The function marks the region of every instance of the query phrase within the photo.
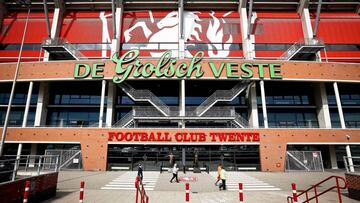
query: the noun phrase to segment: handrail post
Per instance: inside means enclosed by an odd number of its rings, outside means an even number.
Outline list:
[[[41,166],[42,162],[42,156],[40,156],[39,159],[38,166],[37,175],[40,175]]]
[[[341,193],[340,190],[338,177],[336,177],[336,186],[339,199],[339,203],[342,203]]]
[[[316,186],[314,188],[315,197],[316,203],[320,203],[318,201],[318,196]]]
[[[306,191],[305,195],[306,193],[306,202],[308,203],[309,202],[308,197],[308,192]]]
[[[29,156],[28,154],[25,167],[25,171],[27,171],[28,167],[29,160]]]
[[[138,203],[138,199],[139,187],[139,182],[137,181],[135,182],[136,192],[136,203]]]

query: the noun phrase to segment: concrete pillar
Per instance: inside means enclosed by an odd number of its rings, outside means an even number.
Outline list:
[[[260,88],[261,94],[262,106],[263,116],[264,124],[264,128],[268,128],[269,127],[268,124],[268,118],[267,114],[266,99],[265,92],[264,81],[262,80],[260,80]]]
[[[327,97],[326,88],[325,83],[315,83],[314,86],[315,101],[317,109],[317,116],[320,128],[331,128],[331,123],[330,114]]]
[[[108,85],[107,105],[106,108],[106,127],[111,127],[113,124],[115,110],[116,94],[116,86],[111,80]]]
[[[47,111],[47,107],[49,100],[49,83],[45,82],[40,82],[39,92],[38,96],[37,105],[36,109],[34,126],[37,127],[41,126],[46,124]]]
[[[121,40],[122,25],[123,11],[123,5],[122,1],[117,1],[116,14],[115,12],[116,18],[116,38],[114,39],[112,39],[111,51],[111,55],[110,57],[115,53],[119,52],[120,50],[121,44],[120,40]]]
[[[38,155],[37,152],[38,144],[34,143],[32,143],[31,146],[30,154],[29,167],[34,167],[36,166],[35,159],[30,157],[32,156],[30,155]]]
[[[105,98],[106,82],[106,80],[102,80],[101,96],[100,110],[99,115],[99,128],[102,128],[103,126],[103,119]]]
[[[240,17],[240,23],[242,36],[242,40],[243,44],[242,43],[243,50],[243,54],[246,60],[247,59],[254,59],[255,57],[255,39],[254,35],[250,35],[250,37],[249,38],[247,34],[248,32],[248,18],[247,13],[246,6],[244,7],[239,7],[239,10],[238,10]],[[252,16],[252,23],[256,17],[256,13],[254,12]]]
[[[248,100],[249,106],[249,126],[253,128],[259,128],[258,111],[257,100],[256,87],[256,83],[253,84],[255,85],[251,85],[249,91],[249,96]]]
[[[331,164],[331,168],[334,169],[338,169],[336,154],[335,146],[333,145],[329,145],[329,152]]]
[[[64,7],[59,5],[63,5],[59,3],[60,4],[55,4],[55,6],[59,6],[54,9],[53,20],[52,18],[51,35],[51,39],[55,39],[55,38],[59,37],[59,35],[61,28],[63,17],[64,11]],[[49,54],[46,50],[44,56],[44,61],[49,61]]]

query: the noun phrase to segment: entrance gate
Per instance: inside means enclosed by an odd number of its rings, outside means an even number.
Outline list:
[[[172,154],[174,160],[181,169],[185,165],[186,168],[193,168],[197,163],[199,167],[209,167],[210,170],[215,171],[217,170],[217,166],[220,162],[224,166],[226,170],[233,171],[245,169],[260,170],[259,149],[259,145],[203,145],[199,146],[191,145],[175,145],[171,146],[147,145],[125,145],[111,144],[108,148],[108,170],[137,170],[137,166],[141,163],[146,171],[156,171],[160,170],[160,167],[171,167],[169,154]],[[185,152],[183,156],[183,151]]]

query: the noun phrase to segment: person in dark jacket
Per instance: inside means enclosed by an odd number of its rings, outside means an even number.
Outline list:
[[[178,172],[179,168],[177,168],[177,164],[175,162],[174,165],[172,169],[172,172],[173,176],[171,180],[170,179],[171,184],[174,178],[178,184],[179,183],[178,176]]]
[[[142,182],[143,178],[143,166],[144,165],[140,164],[138,166],[138,174],[137,174],[141,182]]]

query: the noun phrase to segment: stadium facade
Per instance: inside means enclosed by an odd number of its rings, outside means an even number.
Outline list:
[[[147,170],[156,170],[169,164],[169,155],[173,154],[176,161],[189,168],[197,164],[215,170],[218,163],[222,163],[230,170],[284,171],[290,159],[295,160],[294,167],[310,167],[305,159],[295,158],[293,153],[305,151],[310,152],[311,160],[319,160],[325,168],[344,168],[344,156],[360,156],[360,1],[312,0],[286,0],[282,1],[238,0],[215,1],[205,0],[151,0],[147,1],[129,0],[53,0],[13,1],[0,1],[0,118],[3,127],[14,78],[18,67],[14,96],[6,133],[4,154],[40,155],[49,149],[81,149],[84,170],[110,170],[119,169],[132,170],[139,163],[144,163]],[[20,63],[16,62],[21,53]]]

